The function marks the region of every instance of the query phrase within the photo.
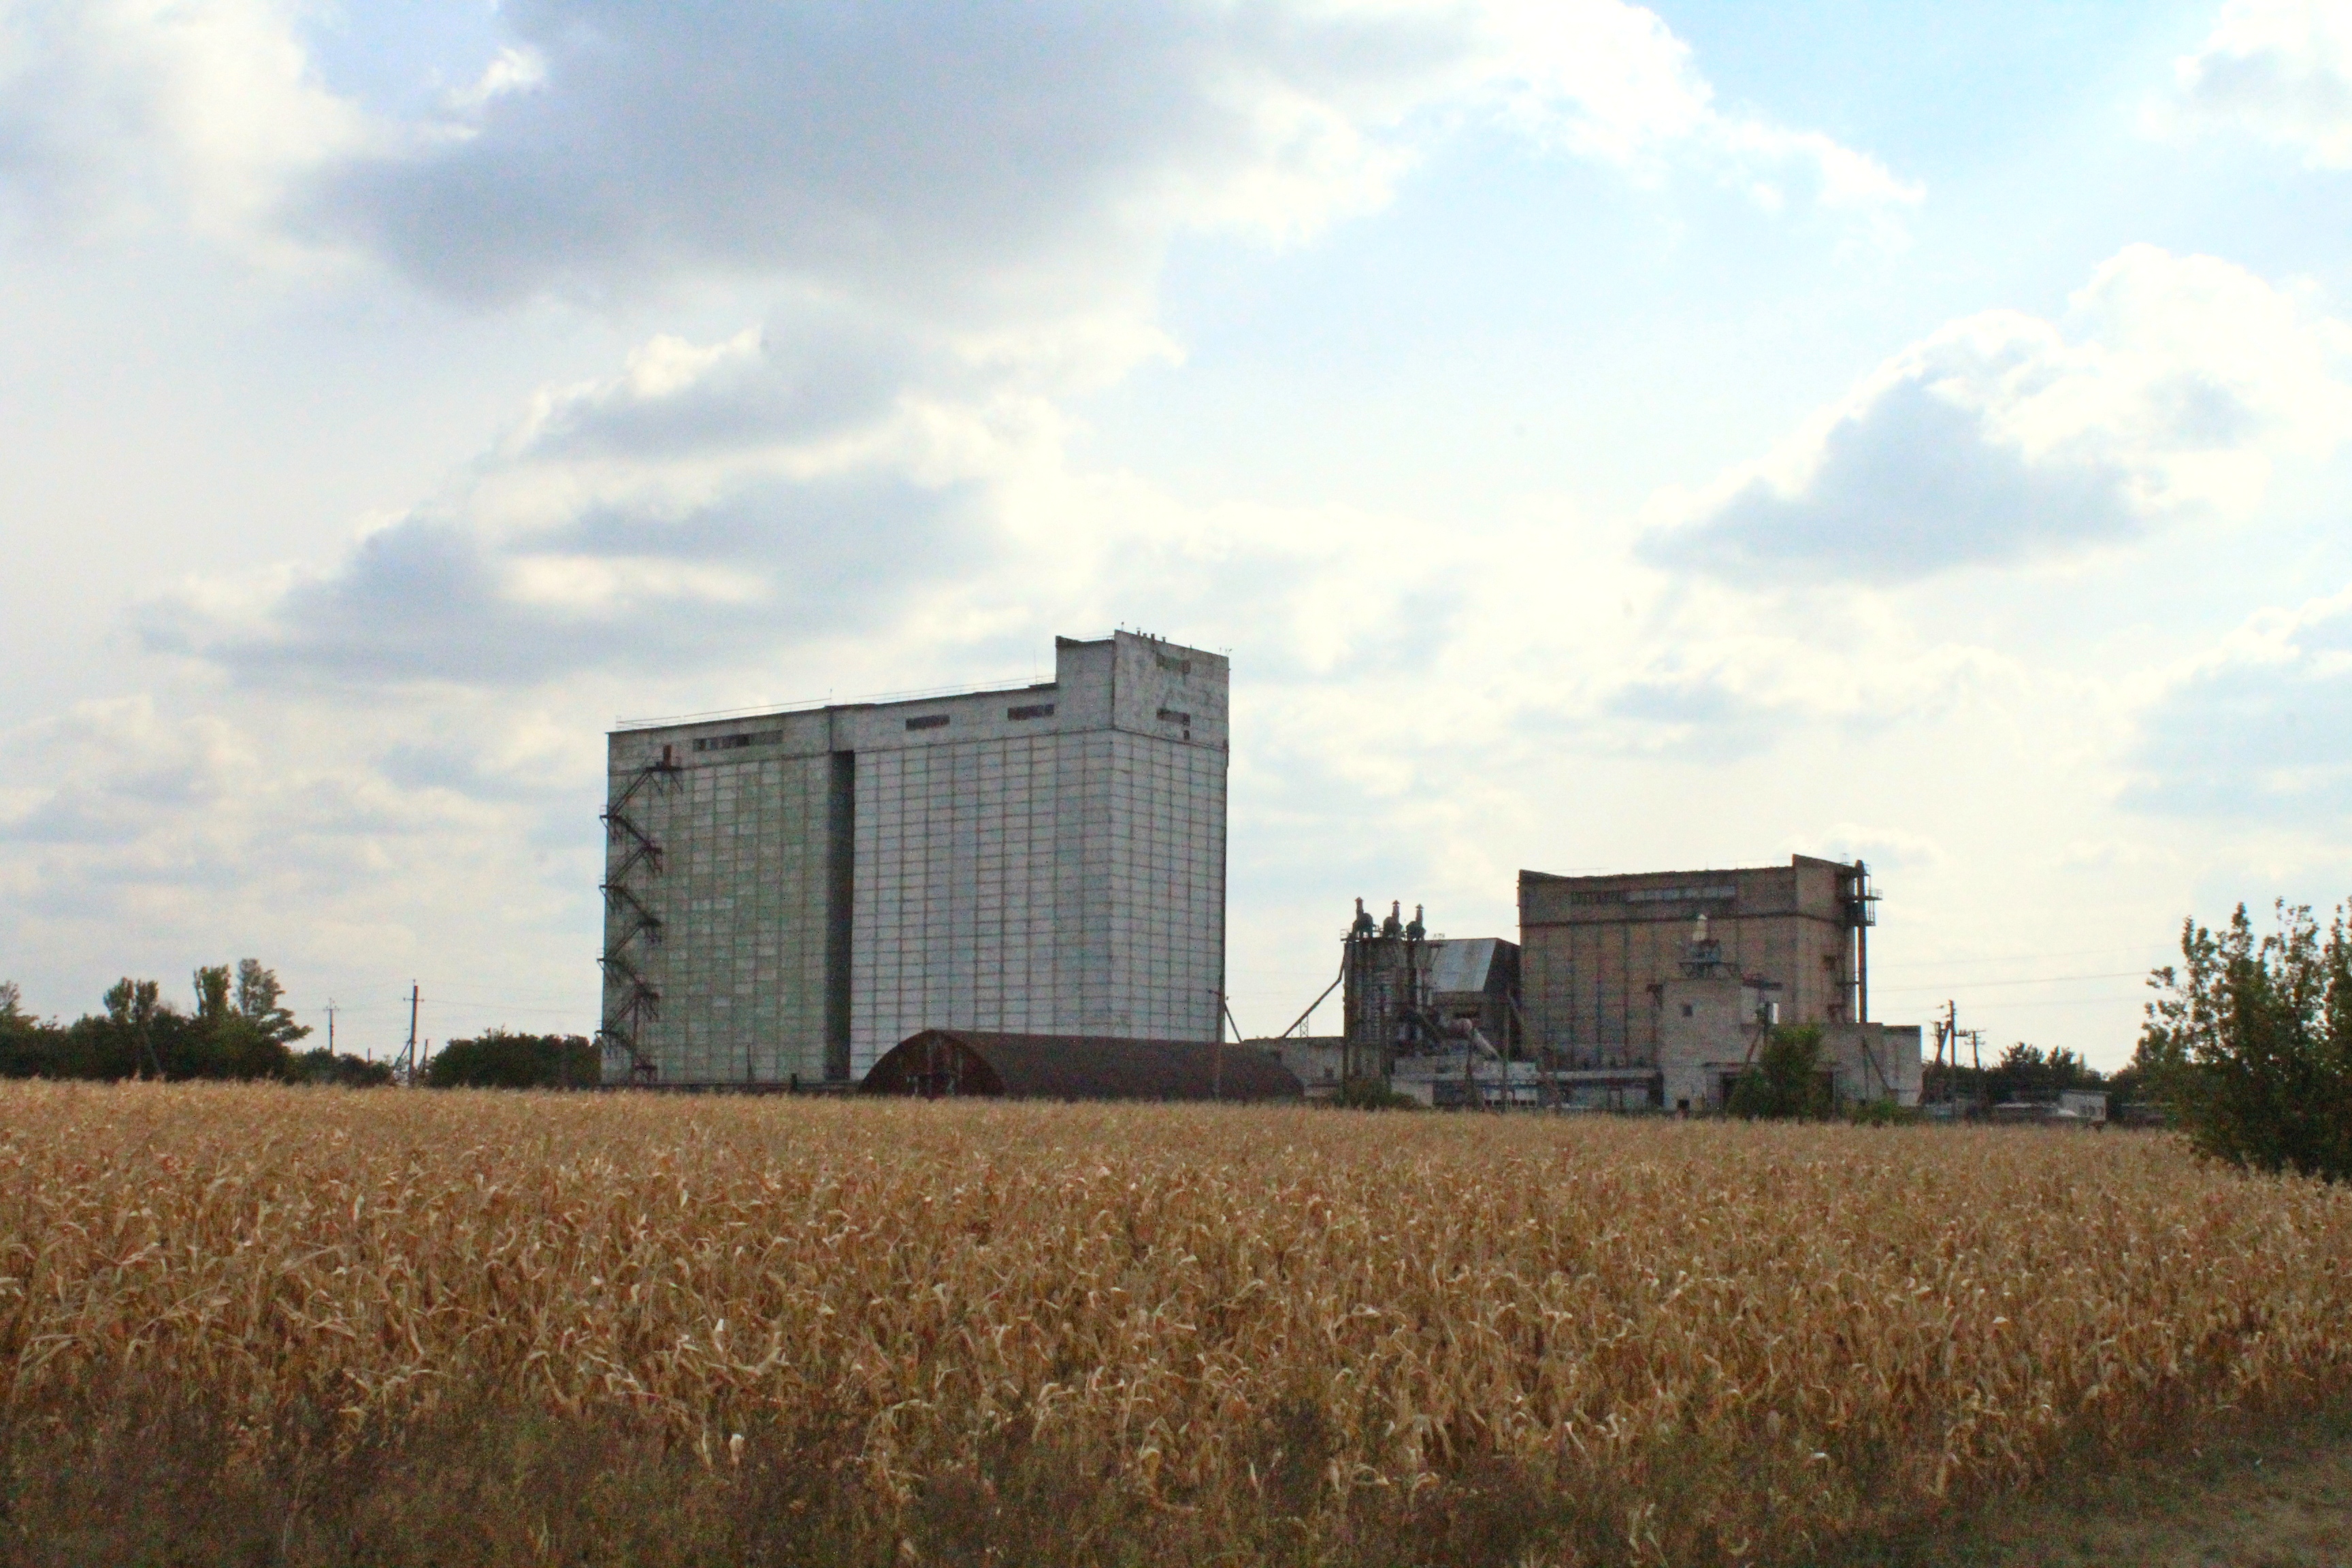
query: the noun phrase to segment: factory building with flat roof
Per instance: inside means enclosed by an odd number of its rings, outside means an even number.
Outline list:
[[[1875,1023],[1868,1018],[1868,936],[1878,900],[1865,867],[1795,855],[1788,866],[1578,877],[1522,871],[1519,883],[1522,998],[1528,1038],[1580,1103],[1692,1110],[1719,1106],[1766,1030],[1776,1024],[1822,1026],[1826,1066],[1844,1098],[1916,1102],[1919,1090],[1920,1030]]]
[[[926,1028],[1203,1042],[1218,1039],[1223,1012],[1229,668],[1224,657],[1123,631],[1095,641],[1057,638],[1055,680],[1020,688],[624,726],[609,735],[603,1031],[607,1079],[677,1087],[851,1083],[900,1042]]]
[[[1651,986],[1679,975],[1694,920],[1704,912],[1725,964],[1738,973],[1766,975],[1780,987],[1782,1021],[1794,1024],[1846,1021],[1867,1016],[1866,935],[1874,903],[1865,868],[1796,855],[1786,867],[1568,877],[1522,870],[1519,880],[1523,999],[1529,1034],[1540,1044],[1559,1052],[1654,1054],[1660,1036]]]

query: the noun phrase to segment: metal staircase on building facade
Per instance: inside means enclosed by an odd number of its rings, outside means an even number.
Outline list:
[[[597,1040],[607,1055],[626,1057],[630,1082],[648,1085],[657,1078],[657,1064],[643,1048],[644,1025],[658,1017],[662,994],[631,958],[631,949],[657,947],[663,940],[663,921],[630,885],[632,876],[660,876],[664,868],[663,847],[626,813],[643,791],[666,791],[677,787],[682,770],[666,745],[659,759],[640,768],[602,815],[610,845],[626,847],[601,886],[606,906],[608,940],[600,959],[605,991],[604,1018]]]

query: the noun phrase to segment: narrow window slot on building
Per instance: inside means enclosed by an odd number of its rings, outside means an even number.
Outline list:
[[[1192,716],[1186,712],[1163,708],[1158,710],[1156,719],[1164,723],[1173,723],[1189,727],[1192,722]]]
[[[1622,897],[1625,903],[1676,902],[1728,900],[1737,897],[1737,888],[1728,886],[1707,886],[1637,889],[1625,890]]]
[[[1007,709],[1007,719],[1013,721],[1025,721],[1054,716],[1055,710],[1055,703],[1046,702],[1014,706]]]
[[[904,726],[908,731],[925,731],[946,727],[951,722],[951,715],[935,714],[907,719]]]

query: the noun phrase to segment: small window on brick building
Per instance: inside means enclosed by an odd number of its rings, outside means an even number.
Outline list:
[[[1046,702],[1014,706],[1007,709],[1007,719],[1013,721],[1024,721],[1054,716],[1055,710],[1055,703]]]
[[[907,719],[904,726],[908,731],[931,730],[948,726],[951,721],[951,715],[935,714]]]
[[[1173,723],[1188,727],[1192,722],[1192,716],[1187,712],[1164,708],[1158,710],[1157,715],[1158,721],[1164,723]]]

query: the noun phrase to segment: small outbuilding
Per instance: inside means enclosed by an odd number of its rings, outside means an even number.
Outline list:
[[[1036,1035],[935,1028],[916,1032],[881,1058],[862,1079],[860,1092],[928,1098],[982,1097],[1020,1099],[1235,1101],[1298,1100],[1304,1092],[1300,1079],[1272,1053],[1250,1046],[1084,1036]]]

